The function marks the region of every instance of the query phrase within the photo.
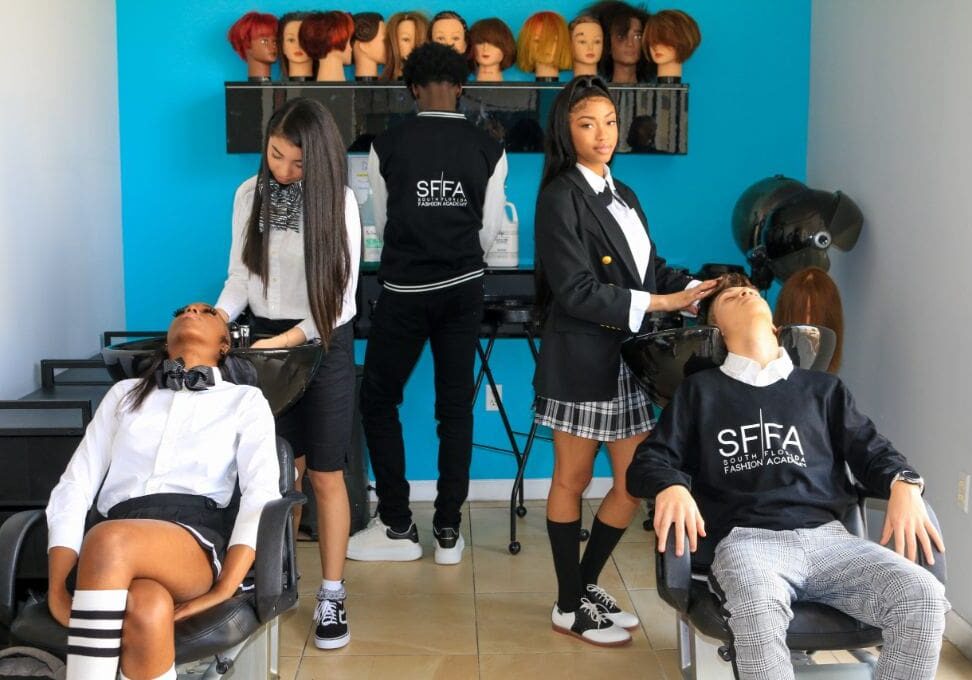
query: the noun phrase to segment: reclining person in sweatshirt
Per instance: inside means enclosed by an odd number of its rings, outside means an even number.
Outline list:
[[[683,555],[686,537],[695,568],[710,568],[710,584],[729,614],[739,678],[793,678],[786,636],[794,599],[823,602],[883,631],[884,644],[874,676],[881,679],[934,678],[948,604],[941,583],[914,562],[919,551],[933,564],[932,545],[943,551],[942,539],[930,521],[922,499],[923,481],[904,458],[857,408],[847,388],[835,375],[796,368],[777,341],[770,308],[745,276],[728,274],[704,303],[700,319],[719,328],[730,351],[723,366],[686,377],[661,415],[653,434],[640,445],[626,476],[630,494],[655,499],[654,526],[660,551],[664,552],[669,532],[674,530],[676,555]],[[850,534],[839,520],[857,497],[845,469],[846,465],[871,496],[889,499],[880,545]],[[894,538],[894,551],[883,547]]]

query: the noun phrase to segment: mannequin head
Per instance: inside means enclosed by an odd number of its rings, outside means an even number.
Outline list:
[[[308,16],[309,12],[290,12],[280,17],[278,24],[278,48],[282,79],[286,81],[295,78],[311,79],[314,74],[314,64],[312,59],[300,45],[299,40],[299,31],[302,20]]]
[[[465,56],[468,52],[468,31],[466,21],[454,11],[442,11],[435,15],[431,22],[429,32],[429,41],[444,44],[451,47],[458,53]]]
[[[317,73],[317,81],[345,81],[343,67],[351,63],[351,37],[354,32],[354,23],[350,14],[342,11],[313,12],[302,21],[299,32],[299,41],[309,56],[318,62]]]
[[[602,27],[595,17],[591,15],[581,15],[569,23],[574,75],[596,75],[598,65],[603,55],[604,43],[604,35]]]
[[[472,59],[476,66],[476,75],[477,81],[486,82],[502,81],[502,71],[512,66],[516,59],[516,44],[510,28],[501,20],[497,18],[488,18],[476,22],[470,29],[468,35],[472,53]]]
[[[609,77],[612,83],[625,83],[648,82],[654,75],[654,67],[644,56],[642,51],[643,29],[648,16],[647,12],[643,9],[618,0],[602,0],[585,11],[598,19],[602,27],[606,43],[598,71]]]
[[[793,274],[786,280],[777,299],[776,306],[773,316],[774,323],[778,326],[790,324],[811,324],[830,328],[836,334],[837,344],[827,372],[835,373],[839,370],[842,352],[843,324],[842,302],[838,288],[827,272],[820,268],[810,267]]]
[[[397,13],[389,17],[386,27],[385,45],[387,61],[381,76],[381,80],[397,80],[402,78],[402,68],[405,60],[415,48],[425,43],[428,35],[428,20],[423,14],[414,11]]]
[[[535,73],[538,78],[558,78],[560,70],[571,68],[570,37],[566,22],[560,15],[554,12],[545,11],[536,13],[528,18],[521,29],[517,43],[517,65],[522,71]]]
[[[403,66],[403,80],[406,87],[415,99],[419,111],[456,111],[463,86],[469,76],[468,61],[449,46],[436,43],[427,43],[415,49]]]
[[[681,65],[690,57],[701,42],[701,35],[697,24],[687,13],[677,10],[664,10],[650,16],[645,25],[643,44],[645,55],[657,65],[658,77],[681,77],[682,71]]]
[[[235,52],[248,64],[248,78],[262,80],[270,78],[270,66],[276,61],[278,49],[277,40],[278,21],[273,15],[250,12],[244,15],[231,26],[228,33],[228,39]]]
[[[352,37],[352,50],[356,78],[372,78],[377,76],[377,66],[385,64],[387,59],[385,39],[386,35],[386,26],[381,15],[374,12],[364,12],[353,15],[354,27],[354,33]]]

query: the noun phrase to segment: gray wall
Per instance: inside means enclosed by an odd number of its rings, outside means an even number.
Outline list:
[[[93,354],[99,347],[99,331],[124,328],[115,9],[113,0],[3,0],[4,36],[0,43],[0,62],[11,67],[4,74],[2,122],[0,126],[0,320],[0,399],[17,398],[37,387],[39,358],[77,358]]]
[[[972,332],[969,262],[972,251],[972,80],[969,75],[972,53],[967,27],[972,26],[972,4],[966,0],[897,0],[814,0],[812,20],[810,113],[807,182],[816,188],[841,189],[858,202],[867,220],[862,238],[851,253],[834,255],[832,270],[844,298],[846,326],[844,377],[862,407],[928,479],[928,496],[936,508],[948,542],[949,594],[955,613],[972,622],[972,516],[959,511],[955,499],[959,474],[972,472],[972,394],[972,366],[967,358]]]

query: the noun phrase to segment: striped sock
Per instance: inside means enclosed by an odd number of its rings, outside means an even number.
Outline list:
[[[128,591],[121,590],[78,590],[74,592],[69,628],[67,668],[66,680],[115,680],[119,662],[121,632]]]

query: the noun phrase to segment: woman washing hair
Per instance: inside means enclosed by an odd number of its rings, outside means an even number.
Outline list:
[[[320,530],[320,551],[323,579],[318,595],[316,646],[327,649],[345,646],[350,638],[344,606],[343,568],[350,527],[350,508],[343,473],[350,450],[353,413],[354,373],[352,320],[356,313],[355,294],[360,256],[361,231],[357,203],[347,184],[345,145],[330,113],[317,101],[301,98],[288,101],[272,115],[267,127],[264,155],[257,175],[245,181],[236,192],[228,278],[216,306],[225,321],[237,317],[248,305],[252,315],[251,334],[271,336],[252,343],[255,348],[289,347],[320,339],[326,350],[321,364],[300,400],[277,419],[277,432],[293,446],[299,472],[307,468],[316,499]]]
[[[107,393],[51,497],[47,509],[49,533],[49,608],[56,621],[69,628],[67,675],[68,680],[115,680],[120,661],[122,677],[137,680],[152,678],[175,679],[174,623],[232,598],[253,563],[259,520],[264,504],[279,497],[279,472],[272,414],[259,388],[224,382],[218,367],[230,346],[226,326],[211,306],[197,302],[179,310],[168,331],[166,348],[141,380],[121,380]],[[232,533],[226,534],[222,509],[230,502],[237,480],[243,494]],[[97,495],[97,511],[108,518],[84,533],[85,518]],[[76,565],[76,588],[72,596],[65,581]]]
[[[554,629],[597,645],[621,645],[632,639],[625,629],[640,625],[636,615],[622,611],[615,599],[597,584],[599,574],[632,519],[639,503],[625,487],[625,475],[636,448],[653,427],[651,403],[619,356],[622,340],[639,331],[647,311],[692,310],[716,282],[699,283],[667,266],[649,237],[646,218],[633,191],[613,178],[608,166],[618,142],[617,108],[602,79],[586,76],[573,79],[558,95],[551,111],[544,170],[536,210],[537,298],[543,317],[543,338],[534,379],[536,422],[554,429],[554,472],[547,503],[547,525],[560,594],[551,614]],[[578,564],[581,494],[591,480],[595,456],[602,441],[606,443],[615,482],[597,511],[582,560]]]

